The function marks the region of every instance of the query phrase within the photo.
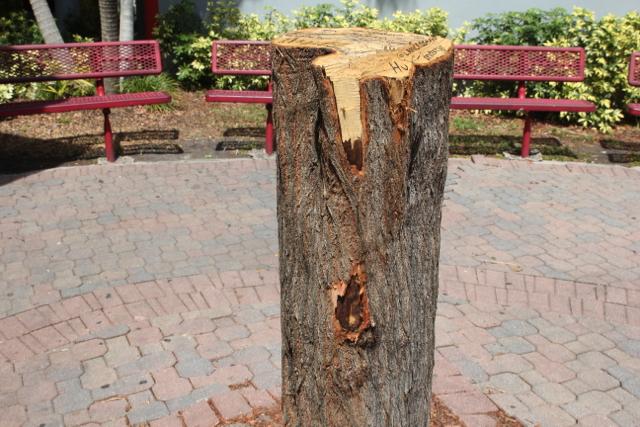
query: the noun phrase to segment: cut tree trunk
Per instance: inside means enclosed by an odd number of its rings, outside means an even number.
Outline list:
[[[437,297],[441,210],[448,155],[448,119],[452,79],[452,43],[445,39],[361,29],[311,29],[292,32],[273,41],[274,116],[278,147],[278,209],[283,357],[283,410],[285,426],[428,426],[434,344],[434,323]]]

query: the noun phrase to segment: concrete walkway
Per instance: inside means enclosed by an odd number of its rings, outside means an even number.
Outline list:
[[[0,425],[44,426],[93,424],[114,426],[149,422],[151,426],[228,424],[277,405],[280,395],[280,342],[275,203],[275,166],[273,160],[235,160],[229,161],[93,166],[55,169],[22,176],[0,176],[0,390]],[[498,407],[529,425],[636,425],[640,415],[640,232],[637,226],[640,213],[640,170],[574,164],[528,164],[477,158],[451,160],[444,213],[440,300],[436,325],[437,358],[434,392],[470,426],[494,425]]]

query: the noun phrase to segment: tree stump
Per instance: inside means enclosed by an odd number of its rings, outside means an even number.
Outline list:
[[[437,298],[441,211],[448,152],[448,119],[452,79],[453,47],[449,40],[416,35],[353,28],[349,29],[307,29],[286,34],[273,41],[274,116],[278,149],[278,211],[283,349],[283,412],[286,426],[428,426],[434,344],[434,324]]]

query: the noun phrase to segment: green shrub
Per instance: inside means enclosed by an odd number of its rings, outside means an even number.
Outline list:
[[[172,77],[165,73],[157,75],[139,76],[125,78],[121,85],[121,92],[124,93],[151,92],[155,91],[166,92],[171,94],[177,90],[178,86],[177,82]],[[153,111],[166,111],[173,110],[174,107],[172,103],[167,104],[161,104],[149,105],[148,108]]]
[[[15,90],[14,85],[8,84],[0,84],[0,104],[8,102],[12,100],[14,96],[15,92]]]
[[[553,46],[577,46],[584,47],[587,53],[585,82],[553,86],[543,89],[556,98],[565,98],[582,99],[594,102],[597,106],[597,112],[589,114],[562,113],[562,117],[569,122],[576,122],[587,127],[594,127],[605,133],[625,118],[623,111],[627,103],[640,99],[640,88],[634,88],[627,83],[629,58],[632,51],[640,49],[640,14],[632,12],[622,17],[607,15],[599,20],[595,18],[594,13],[581,8],[575,8],[573,12],[566,20],[564,34],[546,43]]]
[[[191,0],[182,0],[160,18],[156,36],[160,41],[165,55],[169,58],[179,84],[188,89],[198,89],[214,87],[242,89],[250,87],[256,88],[266,86],[267,79],[260,77],[213,76],[210,71],[210,47],[213,40],[226,39],[269,40],[290,30],[317,27],[365,27],[432,35],[446,36],[449,32],[446,12],[436,8],[408,13],[397,12],[392,18],[379,19],[377,9],[368,7],[357,0],[343,0],[341,7],[325,4],[300,8],[289,17],[270,8],[263,18],[253,14],[241,14],[234,1],[224,0],[208,3],[208,20],[202,28],[191,24],[179,31],[180,26],[194,19],[195,9]]]
[[[593,113],[560,113],[560,118],[565,121],[606,132],[625,118],[623,111],[626,104],[640,95],[640,89],[629,86],[627,81],[628,63],[631,52],[640,48],[640,15],[634,11],[621,18],[609,15],[597,20],[594,13],[578,7],[571,12],[559,8],[548,11],[533,9],[523,12],[512,12],[493,14],[475,20],[469,27],[477,33],[470,41],[481,44],[535,45],[542,45],[585,48],[587,58],[584,82],[576,83],[544,82],[527,84],[529,95],[533,97],[559,99],[563,98],[589,100],[597,105],[597,111]],[[466,82],[457,85],[458,90],[469,96],[515,96],[515,85],[486,82]],[[558,117],[554,113],[548,117]]]
[[[380,24],[379,28],[391,31],[404,32],[409,32],[419,34],[434,36],[447,37],[450,32],[448,25],[448,14],[440,8],[431,8],[423,11],[417,10],[410,13],[406,13],[399,11],[395,12],[392,19],[385,18]]]
[[[37,25],[35,21],[28,15],[26,11],[9,12],[6,16],[0,16],[0,45],[7,44],[27,44],[42,43],[43,40]]]
[[[539,46],[566,33],[566,23],[569,13],[566,9],[557,8],[547,11],[536,8],[532,8],[523,12],[508,12],[496,14],[492,13],[473,20],[470,27],[477,34],[470,40],[475,43],[487,45],[493,44],[504,45],[524,45]]]
[[[61,81],[34,83],[26,86],[21,93],[22,97],[39,100],[51,100],[60,99],[68,97],[87,96],[95,95],[95,86],[93,82],[88,80],[61,80]]]
[[[121,92],[125,93],[146,92],[159,91],[171,93],[176,91],[178,87],[177,83],[172,77],[165,73],[162,73],[158,75],[137,76],[126,78],[124,79],[121,86]]]

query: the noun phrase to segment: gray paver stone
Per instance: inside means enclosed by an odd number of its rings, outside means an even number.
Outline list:
[[[150,421],[158,419],[164,416],[169,414],[167,407],[163,402],[156,401],[149,403],[149,405],[141,407],[132,411],[127,414],[127,418],[132,425],[139,424]]]
[[[523,320],[519,320],[513,319],[504,321],[500,326],[493,328],[488,329],[488,332],[495,336],[496,338],[509,337],[517,336],[522,337],[538,333],[537,330],[534,326]]]
[[[576,418],[580,419],[590,415],[608,415],[608,414],[622,409],[622,406],[616,401],[605,393],[598,391],[589,391],[578,396],[578,400],[563,405],[563,409]]]
[[[210,385],[193,390],[191,393],[168,401],[166,403],[170,411],[173,412],[186,408],[200,401],[206,400],[214,396],[223,394],[229,392],[230,390],[226,385],[218,384],[210,384]]]
[[[569,331],[564,328],[557,326],[551,326],[551,327],[540,329],[540,334],[552,342],[560,344],[564,344],[576,339],[576,335]]]
[[[502,373],[500,374],[491,376],[489,379],[490,386],[495,388],[500,391],[515,394],[526,392],[530,390],[530,386],[525,382],[517,375],[512,373]]]
[[[533,392],[550,404],[555,405],[560,405],[574,401],[577,397],[573,393],[561,384],[553,383],[541,383],[533,386]]]
[[[488,376],[485,370],[476,362],[466,358],[463,358],[452,362],[458,367],[462,374],[466,376],[476,383],[484,382],[488,380]]]
[[[525,339],[521,337],[505,337],[498,339],[498,343],[504,347],[506,352],[511,353],[519,354],[523,354],[535,351],[535,347]]]
[[[578,378],[586,384],[590,389],[594,390],[605,391],[618,387],[620,383],[617,379],[608,374],[601,370],[591,369],[593,370],[580,372],[578,374]]]
[[[210,374],[213,372],[213,368],[212,363],[207,360],[199,357],[194,358],[182,359],[174,366],[176,370],[180,376],[185,378],[192,377],[205,376]]]
[[[60,394],[53,400],[53,403],[56,413],[64,414],[88,408],[93,401],[91,395],[88,391],[81,388],[79,380],[75,379],[73,380],[66,381],[64,386],[60,386],[61,383],[59,383]]]

